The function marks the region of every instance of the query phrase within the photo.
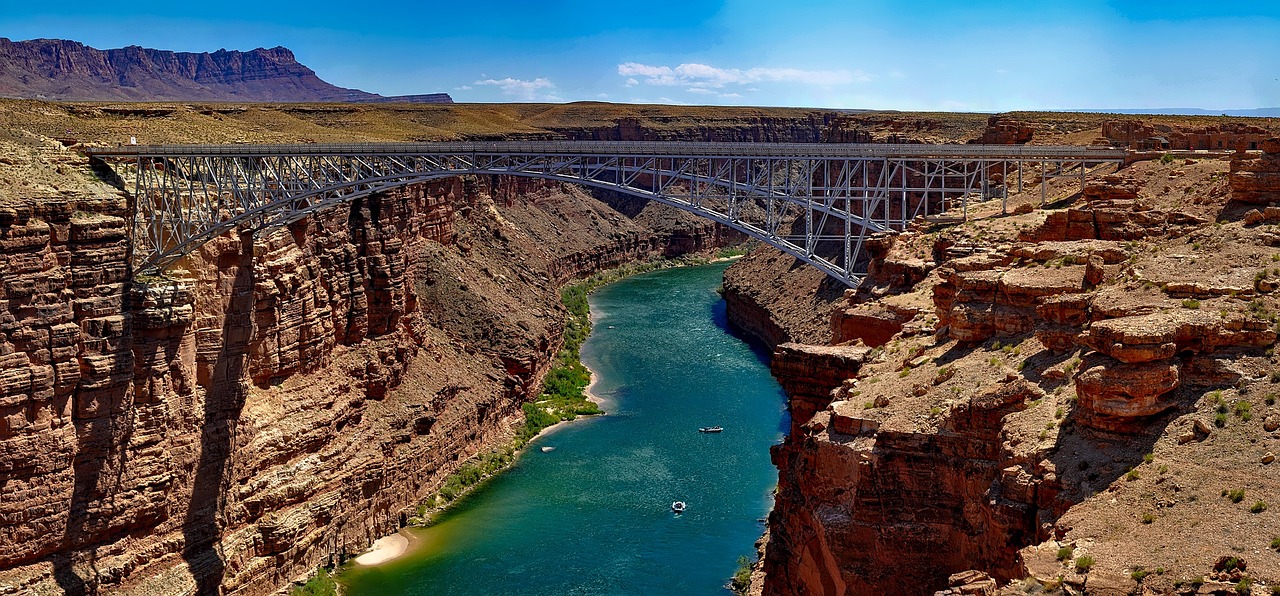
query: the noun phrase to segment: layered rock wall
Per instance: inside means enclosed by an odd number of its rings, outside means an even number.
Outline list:
[[[1001,594],[1067,586],[1078,593],[1173,593],[1175,577],[1144,582],[1134,569],[1178,569],[1178,574],[1201,574],[1210,549],[1238,543],[1261,544],[1257,509],[1219,507],[1217,485],[1244,485],[1265,500],[1275,488],[1251,483],[1274,458],[1269,441],[1280,422],[1274,415],[1275,289],[1273,209],[1227,210],[1212,224],[1193,209],[1153,209],[1150,190],[1182,177],[1167,164],[1151,164],[1089,184],[1075,205],[1043,215],[1027,209],[964,229],[921,228],[868,242],[873,261],[867,279],[831,310],[832,346],[780,345],[771,367],[791,399],[793,433],[771,453],[781,473],[764,566],[764,594],[930,594],[951,586],[951,593],[996,593],[996,585],[1028,577],[1039,583],[1005,585]],[[1200,537],[1195,526],[1221,528],[1242,523],[1250,537]],[[1094,557],[1103,569],[1081,574],[1059,548]],[[1221,162],[1179,194],[1192,195],[1208,180],[1221,180]],[[1153,550],[1149,545],[1167,532],[1177,533],[1180,542]],[[1267,408],[1267,423],[1251,422],[1258,408]]]
[[[770,247],[762,247],[752,251],[726,270],[723,287],[727,318],[731,326],[772,349],[780,344],[791,342],[827,344],[831,334],[827,314],[847,288],[838,281],[784,253]]]
[[[1005,580],[1018,574],[1016,554],[1005,541],[1022,542],[1036,531],[1036,501],[1049,495],[1019,489],[1017,467],[1010,480],[1000,446],[1000,418],[1024,406],[1037,390],[1025,384],[1013,383],[980,400],[969,401],[947,412],[944,427],[934,432],[906,432],[882,428],[875,416],[866,415],[863,403],[844,400],[838,391],[834,401],[793,430],[792,436],[772,453],[781,475],[776,505],[769,522],[771,537],[766,556],[764,594],[921,594],[931,592],[930,586],[945,585],[950,573],[977,567]],[[791,375],[794,350],[778,352],[774,369],[785,386],[796,381]],[[829,370],[851,372],[843,363],[831,361]]]
[[[1263,154],[1259,156],[1240,153],[1234,155],[1231,162],[1229,178],[1232,199],[1239,202],[1264,205],[1280,201],[1280,138],[1271,138],[1261,143]]]
[[[980,137],[972,142],[980,144],[1000,144],[1004,145],[1025,144],[1031,141],[1034,135],[1034,126],[1030,123],[997,115],[989,118],[986,128]]]
[[[1102,123],[1102,135],[1114,144],[1135,149],[1212,150],[1247,150],[1260,149],[1259,144],[1274,134],[1268,129],[1240,122],[1230,122],[1200,126],[1181,125],[1147,122],[1140,120],[1115,120]]]
[[[574,189],[508,180],[449,179],[380,194],[320,213],[271,235],[215,238],[175,268],[172,278],[128,278],[124,201],[30,201],[0,213],[0,473],[0,585],[19,591],[263,594],[359,550],[405,521],[405,511],[431,492],[460,461],[507,434],[560,344],[559,283],[595,268],[658,256],[687,244],[671,238],[705,235],[703,244],[718,242],[719,234],[705,230],[650,231]]]

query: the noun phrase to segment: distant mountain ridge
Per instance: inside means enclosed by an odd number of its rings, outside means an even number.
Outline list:
[[[1061,110],[1067,112],[1094,113],[1107,113],[1137,115],[1170,115],[1193,116],[1222,116],[1245,117],[1280,117],[1280,107],[1270,107],[1268,108],[1213,110],[1199,108],[1161,108],[1139,109],[1079,109]]]
[[[119,49],[99,50],[71,40],[41,39],[14,42],[0,37],[0,97],[29,98],[68,101],[238,101],[261,102],[371,102],[452,103],[452,99],[444,93],[391,97],[335,86],[320,79],[313,70],[297,62],[293,52],[284,47],[260,48],[244,52],[221,49],[211,53],[176,52],[131,46]]]

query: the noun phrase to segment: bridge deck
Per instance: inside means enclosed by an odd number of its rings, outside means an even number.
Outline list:
[[[688,157],[783,158],[858,158],[873,157],[896,158],[992,158],[1005,160],[1082,159],[1105,161],[1123,160],[1127,150],[1102,147],[1014,145],[786,143],[745,143],[590,141],[504,141],[487,142],[379,143],[374,144],[204,145],[128,145],[86,150],[92,156],[325,156],[348,155],[417,155],[439,153],[463,153],[504,155],[523,154],[624,155]]]

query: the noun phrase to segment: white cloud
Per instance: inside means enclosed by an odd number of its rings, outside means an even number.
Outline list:
[[[684,86],[691,92],[695,89],[719,89],[729,85],[750,85],[767,82],[789,82],[821,86],[837,86],[870,81],[870,76],[860,71],[835,70],[829,71],[815,71],[790,68],[774,68],[758,67],[747,69],[730,68],[726,69],[698,63],[684,63],[675,67],[627,62],[618,65],[617,71],[619,75],[628,77],[627,86],[638,84],[637,76],[647,85],[662,86]]]
[[[472,89],[473,88],[469,85],[464,85],[456,87],[455,86],[454,90],[459,91],[467,91]]]
[[[717,93],[710,89],[703,88],[697,87],[691,87],[685,90],[690,93],[701,94],[712,94]]]
[[[598,92],[597,97],[602,99],[606,99],[610,96],[609,95],[608,93],[599,93]]]
[[[477,80],[472,84],[479,86],[494,86],[499,88],[504,95],[523,100],[559,101],[560,99],[553,93],[549,91],[557,87],[548,79],[540,77],[532,80],[525,80],[508,77],[500,80],[491,79]]]

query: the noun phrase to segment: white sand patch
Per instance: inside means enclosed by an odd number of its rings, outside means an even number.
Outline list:
[[[402,555],[407,551],[409,544],[408,538],[401,534],[397,533],[378,539],[372,546],[369,551],[355,558],[355,562],[360,565],[370,566],[380,564],[394,559]]]

